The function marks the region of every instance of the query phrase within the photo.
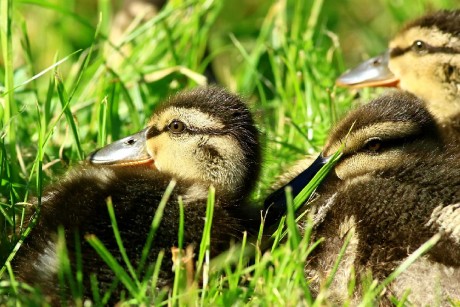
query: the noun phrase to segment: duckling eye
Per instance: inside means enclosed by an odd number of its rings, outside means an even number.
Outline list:
[[[379,138],[371,138],[365,143],[364,148],[366,151],[373,152],[377,152],[381,149],[382,145],[382,140]]]
[[[168,129],[173,133],[180,133],[184,131],[186,127],[186,125],[181,121],[177,120],[173,120],[168,126]]]
[[[427,51],[427,47],[426,43],[420,40],[415,40],[417,41],[414,41],[411,47],[413,51],[417,52],[418,53],[422,53]]]

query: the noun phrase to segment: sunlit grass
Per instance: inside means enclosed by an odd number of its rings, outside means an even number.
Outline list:
[[[97,1],[97,10],[91,15],[78,13],[72,2],[30,1],[3,0],[0,5],[1,48],[0,93],[0,262],[3,272],[0,282],[0,303],[40,305],[44,302],[39,290],[17,282],[8,265],[3,266],[7,258],[11,259],[30,229],[21,229],[24,222],[24,207],[33,202],[38,213],[41,205],[40,198],[44,186],[64,173],[94,149],[141,129],[157,103],[179,90],[206,84],[211,77],[247,99],[264,138],[264,168],[260,183],[254,193],[254,199],[262,199],[277,176],[292,162],[304,155],[318,153],[330,128],[352,105],[353,93],[334,87],[335,79],[345,68],[339,37],[330,28],[326,22],[327,16],[337,14],[323,0],[305,1],[283,0],[263,3],[240,27],[241,16],[236,16],[233,24],[225,12],[235,9],[230,2],[211,0],[172,1],[153,18],[144,23],[136,19],[125,33],[113,41],[109,41],[113,8],[107,0]],[[209,259],[209,236],[212,224],[213,194],[211,190],[208,206],[205,233],[197,254],[192,286],[187,283],[187,269],[177,269],[175,284],[170,292],[155,288],[163,255],[159,255],[157,263],[145,263],[149,247],[155,243],[155,233],[161,219],[162,211],[157,211],[142,255],[140,268],[133,268],[123,252],[123,265],[117,262],[96,237],[78,238],[89,242],[120,278],[120,283],[126,288],[125,297],[133,304],[187,304],[216,305],[245,304],[249,305],[314,304],[319,305],[327,303],[327,286],[316,299],[312,297],[303,269],[306,258],[319,242],[310,242],[311,224],[299,235],[293,209],[289,211],[270,248],[262,248],[261,236],[252,239],[242,235],[241,243],[215,259]],[[81,272],[73,272],[67,263],[60,274],[60,282],[70,286],[78,305],[82,303]],[[393,19],[401,21],[413,16],[412,7],[402,7],[385,0],[379,4],[388,9]],[[101,293],[96,278],[91,276],[93,302],[102,305],[109,299],[110,293]],[[386,281],[379,285],[373,285],[365,295],[363,304],[373,305]],[[41,33],[51,34],[54,40],[40,43]],[[440,7],[454,6],[453,1],[444,0],[435,2]],[[423,10],[431,1],[418,1],[417,10]],[[33,12],[45,15],[49,20],[29,17]],[[178,248],[182,251],[183,216]],[[116,217],[112,214],[114,233],[117,237]],[[66,251],[62,247],[60,257],[65,265]],[[178,266],[186,254],[179,253]],[[123,242],[117,236],[119,247],[123,251]],[[376,34],[364,29],[368,38]],[[295,204],[304,200],[289,199]],[[364,98],[372,93],[363,91]],[[65,247],[61,234],[60,246]],[[351,300],[354,285],[350,285]],[[314,187],[309,188],[306,198]]]

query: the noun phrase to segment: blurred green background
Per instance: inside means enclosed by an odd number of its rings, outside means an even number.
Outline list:
[[[384,49],[389,38],[407,21],[428,12],[443,8],[447,9],[459,7],[459,3],[455,0],[416,0],[408,2],[401,0],[346,0],[342,1],[324,0],[320,15],[320,24],[324,31],[330,31],[330,35],[340,44],[345,62],[347,67],[355,65],[361,60]],[[124,0],[109,1],[105,0],[77,0],[61,1],[57,0],[43,1],[39,0],[31,1],[18,1],[13,1],[16,11],[27,24],[31,46],[38,69],[50,66],[57,51],[63,55],[81,48],[87,48],[93,40],[95,28],[100,17],[100,11],[102,7],[109,7],[108,16],[102,16],[106,25],[106,35],[110,31],[111,21],[114,15],[126,5]],[[223,8],[218,17],[215,25],[211,31],[211,35],[216,36],[223,40],[228,40],[228,33],[233,33],[239,37],[244,37],[249,40],[254,39],[257,35],[264,18],[272,4],[278,2],[265,0],[243,0],[239,1],[221,0]],[[18,53],[16,57],[16,65],[20,65],[22,56]],[[311,6],[314,1],[306,0],[307,6]]]

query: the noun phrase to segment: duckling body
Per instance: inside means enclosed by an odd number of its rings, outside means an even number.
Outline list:
[[[208,191],[211,185],[217,189],[211,238],[211,254],[215,255],[229,247],[230,242],[238,240],[244,230],[258,229],[258,209],[249,204],[248,197],[257,178],[260,166],[260,153],[258,134],[249,111],[239,98],[219,88],[204,88],[177,95],[161,106],[154,114],[147,128],[137,134],[110,145],[92,154],[89,162],[73,170],[63,179],[46,189],[43,195],[40,218],[14,259],[13,266],[16,277],[20,280],[40,287],[55,303],[59,302],[57,275],[60,266],[57,256],[57,227],[64,228],[69,257],[74,267],[76,257],[74,235],[79,234],[81,241],[85,296],[89,294],[89,274],[96,274],[100,288],[106,291],[114,280],[114,274],[83,237],[87,235],[96,235],[121,264],[121,255],[113,233],[107,207],[107,198],[111,198],[122,240],[129,258],[135,268],[138,264],[153,218],[166,188],[172,179],[178,182],[165,208],[162,220],[148,258],[148,263],[154,263],[160,251],[165,250],[158,286],[170,285],[173,279],[171,248],[178,245],[179,206],[178,197],[183,199],[185,216],[184,247],[190,245],[199,246],[203,230]]]
[[[435,120],[425,108],[423,102],[409,93],[393,92],[364,105],[347,115],[330,134],[321,156],[327,158],[333,154],[345,143],[342,157],[318,188],[316,195],[305,209],[315,208],[313,239],[325,238],[324,242],[314,252],[305,267],[306,275],[311,279],[313,291],[317,291],[324,286],[348,234],[352,234],[352,238],[329,290],[331,302],[341,303],[350,298],[353,304],[359,302],[362,297],[364,284],[360,282],[366,273],[371,272],[374,279],[381,281],[426,241],[436,234],[442,235],[440,241],[426,254],[388,286],[381,299],[383,305],[390,304],[389,299],[391,295],[401,298],[407,289],[413,289],[407,299],[416,305],[434,304],[438,301],[446,305],[449,298],[460,300],[460,209],[460,158],[457,147],[445,144],[439,136],[439,128]],[[352,267],[355,271],[357,286],[352,297],[348,298],[348,286],[353,278]]]
[[[460,137],[460,10],[446,10],[426,15],[407,24],[389,43],[389,50],[384,54],[369,60],[352,70],[342,75],[337,81],[338,85],[354,87],[377,86],[393,86],[397,85],[423,99],[427,107],[441,125],[443,133],[455,138]]]
[[[438,161],[417,161],[377,174],[371,174],[366,178],[357,178],[343,181],[333,195],[322,195],[312,205],[327,212],[316,229],[314,239],[325,238],[325,242],[308,261],[306,268],[307,276],[314,280],[314,288],[317,292],[327,278],[348,235],[354,233],[330,290],[331,300],[340,303],[347,299],[347,287],[353,277],[357,279],[357,287],[351,301],[360,302],[363,289],[362,279],[371,271],[373,278],[381,282],[386,278],[419,247],[437,233],[442,233],[441,240],[424,256],[420,258],[392,283],[388,286],[384,295],[381,299],[381,304],[390,306],[389,299],[392,295],[400,299],[404,296],[404,292],[410,289],[409,302],[415,305],[447,304],[449,298],[458,300],[460,296],[460,249],[458,233],[454,234],[458,222],[449,229],[443,229],[441,220],[437,216],[437,211],[447,212],[450,219],[460,216],[459,209],[452,210],[460,200],[460,181],[458,177],[459,166],[457,162],[453,163],[445,156],[448,166],[440,166]],[[355,276],[352,275],[351,267],[355,269]],[[449,162],[456,165],[454,170]]]

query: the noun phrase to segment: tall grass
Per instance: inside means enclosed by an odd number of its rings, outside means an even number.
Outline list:
[[[351,20],[359,24],[359,18],[351,18],[349,12],[367,1],[356,1],[334,7],[324,0],[303,1],[285,0],[258,3],[258,8],[251,7],[249,1],[238,4],[215,0],[172,0],[156,15],[144,23],[137,20],[120,36],[109,40],[114,9],[108,1],[88,2],[79,9],[73,1],[3,0],[0,5],[1,46],[0,91],[0,266],[20,248],[21,238],[31,229],[22,229],[24,207],[36,204],[36,211],[40,211],[40,198],[44,185],[57,178],[96,148],[142,128],[155,106],[167,96],[182,89],[205,84],[214,79],[244,96],[249,102],[264,136],[265,162],[262,179],[253,197],[259,200],[273,181],[290,163],[303,155],[319,152],[329,128],[352,106],[353,93],[334,87],[334,80],[345,67],[340,40],[336,33]],[[204,286],[187,288],[178,282],[169,297],[164,291],[148,289],[146,285],[155,281],[161,260],[149,267],[150,276],[140,278],[132,267],[121,281],[127,288],[131,303],[174,304],[178,303],[267,305],[272,304],[323,304],[327,298],[326,292],[315,301],[311,296],[303,272],[304,261],[318,242],[310,242],[309,229],[299,238],[292,211],[288,213],[286,244],[276,244],[269,253],[261,253],[260,246],[255,243],[256,257],[253,263],[247,261],[247,240],[210,262],[207,251],[209,242],[204,236],[199,255],[199,273],[206,272]],[[392,1],[371,2],[389,13],[383,17],[398,26],[402,21],[421,13],[428,7],[454,7],[454,0],[418,1],[415,12],[412,5],[400,5]],[[0,295],[12,287],[22,287],[31,294],[28,303],[41,304],[40,293],[35,289],[14,282],[14,274],[0,280]],[[381,41],[365,52],[377,53],[385,39],[378,35],[381,28],[368,29],[364,27],[358,31],[364,45],[376,41],[376,35]],[[113,266],[113,270],[121,270],[95,238],[89,237],[89,241]],[[92,277],[94,302],[103,304],[108,298],[97,290],[97,281]],[[75,272],[64,272],[61,278],[75,281],[75,293],[82,293]],[[365,300],[370,304],[380,293],[374,287]]]

